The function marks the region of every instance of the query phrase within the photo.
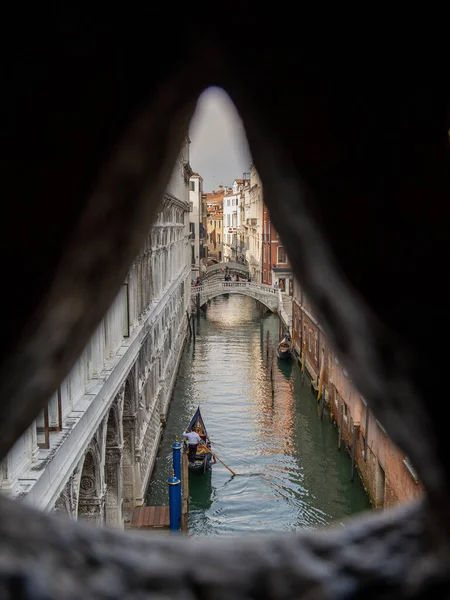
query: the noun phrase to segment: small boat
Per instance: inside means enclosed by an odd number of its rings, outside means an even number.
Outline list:
[[[276,351],[277,357],[281,359],[286,359],[284,360],[291,358],[291,347],[290,343],[286,337],[284,337],[280,342],[278,346]]]
[[[211,470],[211,465],[215,463],[212,456],[211,445],[205,425],[199,408],[198,407],[186,430],[192,429],[193,431],[197,432],[203,443],[198,444],[197,453],[194,462],[189,461],[188,466],[191,471],[199,473],[204,473]],[[186,452],[187,450],[187,442],[186,445]]]

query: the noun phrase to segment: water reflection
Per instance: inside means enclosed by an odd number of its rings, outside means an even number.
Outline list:
[[[299,367],[293,362],[274,359],[273,368],[274,396],[271,389],[270,368],[265,347],[268,331],[273,351],[278,340],[278,318],[274,315],[262,317],[255,301],[245,296],[232,295],[213,300],[197,325],[195,344],[187,345],[179,371],[170,413],[147,500],[151,504],[167,504],[167,480],[171,466],[171,443],[181,434],[199,404],[215,451],[239,476],[234,477],[218,462],[211,472],[203,476],[191,474],[190,479],[190,533],[200,536],[288,531],[299,528],[315,528],[369,507],[368,500],[358,479],[350,482],[350,458],[346,453],[337,451],[337,434],[325,415],[324,422],[320,421],[316,402],[308,387],[302,387]]]

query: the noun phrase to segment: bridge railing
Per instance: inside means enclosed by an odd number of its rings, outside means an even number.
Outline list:
[[[277,296],[279,291],[269,285],[252,282],[235,282],[215,281],[217,282],[206,283],[196,286],[192,286],[191,291],[192,295],[208,293],[209,292],[215,292],[218,290],[224,290],[224,294],[228,290],[232,290],[247,289]]]

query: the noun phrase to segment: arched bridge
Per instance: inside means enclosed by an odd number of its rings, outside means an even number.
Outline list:
[[[279,291],[268,285],[250,282],[236,282],[214,281],[209,283],[205,283],[201,285],[192,287],[191,296],[194,304],[201,306],[215,297],[226,294],[239,294],[249,296],[259,301],[273,312],[278,312],[280,305],[280,298]]]
[[[221,262],[207,267],[206,271],[204,275],[204,281],[213,278],[215,279],[219,276],[223,276],[227,268],[231,273],[237,273],[241,276],[247,278],[249,274],[249,270],[247,264],[233,262]]]

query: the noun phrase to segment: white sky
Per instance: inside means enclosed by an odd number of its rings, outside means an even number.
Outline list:
[[[227,94],[219,88],[214,87],[207,90],[201,95],[191,124],[189,133],[191,141],[190,150],[190,166],[203,177],[203,188],[205,192],[216,190],[220,184],[231,186],[235,178],[242,178],[243,172],[249,172],[251,160],[245,135],[241,120],[233,104]]]

